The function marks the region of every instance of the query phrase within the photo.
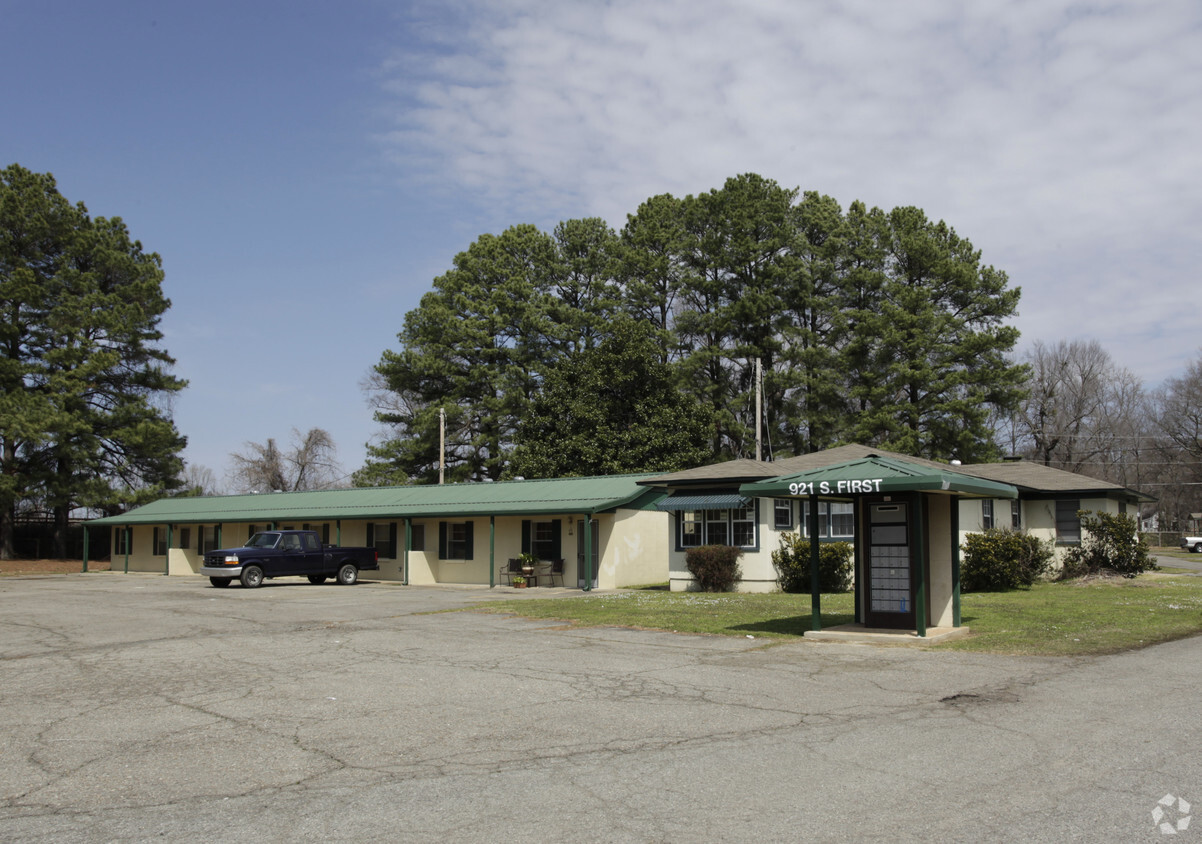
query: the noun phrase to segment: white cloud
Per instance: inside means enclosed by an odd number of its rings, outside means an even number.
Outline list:
[[[1171,373],[1198,350],[1190,320],[1180,320],[1181,305],[1194,302],[1202,209],[1198,188],[1202,132],[1202,7],[1193,0],[1153,2],[918,2],[902,3],[763,0],[737,5],[709,0],[616,0],[606,3],[511,0],[501,9],[483,1],[458,3],[453,22],[444,17],[425,29],[425,49],[398,57],[391,70],[398,111],[389,149],[410,175],[472,199],[494,219],[551,225],[559,219],[600,214],[617,226],[651,194],[702,192],[741,172],[758,172],[785,185],[829,193],[845,205],[857,198],[882,207],[916,205],[952,224],[1025,289],[1019,325],[1029,340],[1090,335],[1104,342],[1118,361],[1153,381]]]

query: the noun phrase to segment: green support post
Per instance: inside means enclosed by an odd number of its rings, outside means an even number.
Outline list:
[[[915,614],[917,633],[918,637],[927,637],[926,578],[926,567],[928,559],[925,525],[925,498],[921,493],[917,496],[914,516],[915,526],[917,563],[916,567],[917,575],[917,586],[914,610]]]
[[[410,554],[412,543],[412,521],[411,517],[405,517],[405,538],[402,585],[409,585],[409,576]]]
[[[125,542],[124,567],[124,573],[128,575],[129,569],[130,550],[132,542],[133,529],[131,525],[125,528],[126,535]]]
[[[82,572],[87,574],[88,570],[89,538],[89,532],[87,526],[83,524],[83,533]]]
[[[953,627],[962,627],[961,610],[960,565],[961,561],[959,541],[959,504],[960,500],[958,496],[951,496],[950,526],[952,543],[952,585]]]
[[[862,521],[863,510],[861,497],[857,496],[853,503],[853,522],[855,526],[853,536],[853,621],[857,624],[863,623],[862,600],[864,596],[862,586],[866,581],[864,574],[863,546],[864,528]]]
[[[167,526],[167,532],[163,575],[169,575],[169,561],[170,551],[173,540],[173,525],[169,523]]]
[[[820,583],[820,548],[818,524],[819,518],[818,495],[809,495],[809,525],[811,558],[810,563],[812,615],[810,628],[814,631],[821,631],[821,606]]]
[[[495,516],[490,516],[489,558],[489,569],[490,579],[489,583],[490,589],[495,587],[496,583],[495,578]]]

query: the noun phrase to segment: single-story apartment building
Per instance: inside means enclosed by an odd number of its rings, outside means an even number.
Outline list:
[[[165,498],[127,512],[88,523],[112,529],[112,570],[155,572],[174,575],[199,574],[205,551],[242,545],[255,531],[274,529],[318,530],[324,543],[346,546],[371,546],[377,548],[381,570],[371,578],[414,584],[498,584],[507,560],[528,552],[544,560],[564,560],[562,583],[587,588],[614,588],[662,581],[666,576],[667,516],[653,506],[665,494],[640,484],[652,474],[329,490],[242,495]]]
[[[1122,514],[1150,497],[1111,483],[1023,461],[966,465],[938,462],[859,445],[848,445],[777,461],[734,460],[673,473],[164,499],[90,524],[113,529],[113,570],[198,574],[205,551],[239,545],[258,529],[316,529],[329,544],[375,546],[382,567],[372,577],[412,584],[499,584],[507,560],[528,552],[543,560],[563,560],[562,584],[587,588],[615,588],[668,581],[674,591],[696,588],[685,563],[687,549],[712,543],[742,548],[740,590],[767,592],[779,588],[771,557],[785,533],[798,532],[814,543],[844,540],[855,544],[856,621],[883,628],[959,627],[959,554],[966,534],[999,525],[1020,528],[1064,547],[1081,542],[1080,509]]]

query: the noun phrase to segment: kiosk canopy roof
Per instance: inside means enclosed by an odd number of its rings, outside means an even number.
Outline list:
[[[743,484],[740,488],[741,494],[759,497],[794,497],[814,495],[830,497],[848,497],[857,495],[919,491],[993,498],[1017,499],[1018,492],[1015,486],[971,476],[959,472],[877,455],[873,455],[824,467],[756,482]]]

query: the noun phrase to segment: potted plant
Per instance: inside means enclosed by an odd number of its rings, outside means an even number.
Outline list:
[[[537,557],[530,553],[524,553],[518,556],[519,563],[524,573],[528,575],[533,573],[535,568],[539,561]]]
[[[521,575],[516,575],[511,578],[511,583],[514,588],[527,588],[527,583],[526,578]]]

